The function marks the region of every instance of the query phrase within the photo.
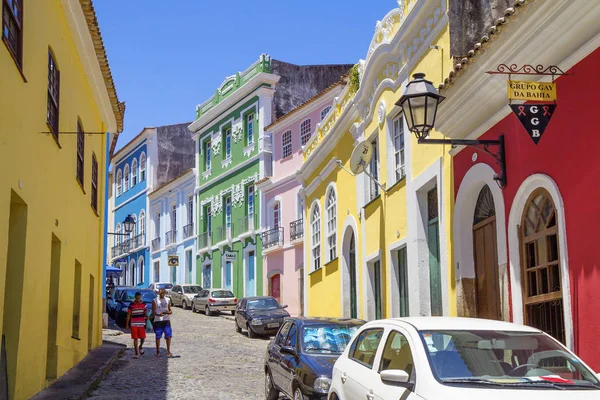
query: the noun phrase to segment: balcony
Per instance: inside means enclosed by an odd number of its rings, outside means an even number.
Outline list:
[[[194,235],[194,227],[193,223],[191,223],[189,224],[184,226],[183,231],[184,239],[186,239]]]
[[[283,239],[284,231],[283,227],[271,229],[262,233],[263,248],[266,250],[267,249],[283,245]]]
[[[218,243],[232,240],[233,234],[233,224],[231,224],[227,226],[221,226],[216,229],[214,241],[216,243]]]
[[[255,226],[257,226],[255,219],[256,215],[254,214],[251,214],[239,219],[237,234],[240,235],[253,232],[255,228]]]
[[[153,239],[151,243],[151,251],[156,251],[160,249],[160,237],[156,237],[158,238]]]
[[[139,234],[129,240],[130,244],[130,250],[135,249],[136,249],[145,245],[145,234]]]
[[[200,250],[209,248],[213,245],[212,244],[211,232],[203,232],[198,235],[198,249]]]
[[[165,233],[165,246],[168,246],[173,244],[176,243],[177,235],[177,230],[173,230]]]
[[[298,219],[298,220],[290,222],[290,241],[294,241],[303,238],[303,233],[304,235],[303,228],[304,228],[303,223],[303,219]]]

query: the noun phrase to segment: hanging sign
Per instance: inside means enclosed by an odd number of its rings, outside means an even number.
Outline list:
[[[224,257],[225,261],[236,261],[237,253],[232,251],[225,251],[224,253]]]
[[[171,256],[172,255],[168,256],[168,265],[172,267],[175,267],[179,265],[179,258],[177,255]]]
[[[537,145],[549,122],[557,106],[556,104],[523,104],[521,105],[510,105],[514,113],[523,125],[534,142]]]
[[[508,98],[511,100],[547,101],[557,101],[556,83],[552,82],[536,82],[526,81],[508,80]]]

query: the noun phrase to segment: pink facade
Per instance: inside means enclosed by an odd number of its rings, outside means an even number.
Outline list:
[[[295,178],[295,173],[301,166],[303,161],[302,150],[303,144],[315,130],[335,98],[342,89],[341,85],[337,85],[323,92],[266,128],[272,136],[273,150],[273,177],[259,185],[263,196],[262,203],[265,207],[262,220],[263,232],[268,232],[263,239],[263,257],[264,285],[267,294],[278,298],[282,304],[287,304],[290,315],[302,315],[304,286],[303,281],[303,247],[304,243],[303,200],[300,193],[301,185]]]

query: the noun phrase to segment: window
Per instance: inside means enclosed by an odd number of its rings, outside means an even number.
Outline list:
[[[414,366],[413,358],[409,343],[404,335],[396,331],[392,331],[388,336],[381,358],[381,362],[379,368],[379,372],[386,370],[401,370],[406,372],[410,376],[412,373]]]
[[[382,310],[382,282],[381,263],[379,259],[373,263],[373,285],[375,309],[375,319],[379,319],[383,318]]]
[[[146,157],[145,153],[142,152],[140,156],[140,162],[139,160],[140,166],[140,180],[141,182],[145,181],[146,177]]]
[[[120,168],[117,172],[116,177],[116,186],[117,196],[120,196],[122,193],[122,172]]]
[[[145,214],[144,210],[142,210],[139,215],[139,233],[140,235],[144,235],[145,233]]]
[[[278,346],[283,346],[285,345],[285,341],[287,337],[289,331],[293,323],[289,321],[285,322],[283,326],[280,330],[275,340],[275,344],[280,345]]]
[[[398,279],[399,301],[399,317],[409,317],[409,305],[408,282],[407,252],[407,247],[403,247],[397,251],[398,265]]]
[[[336,226],[337,221],[336,216],[337,211],[336,200],[336,195],[334,189],[330,187],[326,200],[327,224],[328,257],[328,261],[332,261],[337,257],[336,248]]]
[[[331,108],[331,106],[328,106],[322,110],[321,113],[321,120],[322,122],[327,115]]]
[[[368,166],[368,172],[372,175],[372,179],[368,176],[369,182],[369,201],[375,199],[379,194],[379,187],[377,181],[379,178],[379,170],[378,147],[378,140],[376,139],[371,142],[373,153],[372,158]]]
[[[204,218],[205,228],[205,232],[211,232],[212,224],[211,208],[210,204],[204,206],[204,212],[205,220]]]
[[[122,236],[120,235],[121,231],[121,224],[119,223],[117,223],[115,232],[117,233],[116,238],[116,243],[119,244],[122,242]]]
[[[138,260],[138,283],[140,283],[140,284],[144,282],[144,258],[142,257],[141,256]]]
[[[300,129],[301,145],[305,146],[308,141],[310,140],[311,134],[311,121],[312,120],[308,119],[301,123]]]
[[[137,225],[138,227],[137,221],[137,217],[134,213],[132,216],[132,218],[134,222],[134,229],[129,233],[129,237],[130,239],[134,237],[136,235]],[[130,246],[130,248],[132,248],[137,247],[133,242]]]
[[[48,66],[47,115],[47,124],[56,141],[58,141],[59,133],[59,105],[60,83],[60,74],[53,55],[49,48],[48,55]]]
[[[404,144],[404,140],[403,119],[401,116],[393,121],[393,135],[394,157],[394,164],[396,183],[405,177],[405,167]]]
[[[253,143],[254,143],[254,114],[250,114],[248,115],[247,116],[247,144],[249,145]]]
[[[79,338],[80,317],[81,301],[81,291],[82,269],[82,265],[75,259],[74,284],[73,314],[72,321],[72,338]]]
[[[138,178],[138,165],[137,160],[135,157],[132,161],[131,172],[131,185],[133,188],[136,184],[137,186]]]
[[[173,236],[173,240],[174,242],[174,238],[177,227],[177,205],[175,204],[172,205],[171,218],[171,229]]]
[[[225,133],[225,158],[227,159],[231,158],[231,128],[228,128]]]
[[[253,217],[254,211],[254,187],[255,186],[251,185],[247,187],[247,199],[248,215],[249,217]]]
[[[129,185],[130,181],[130,169],[128,164],[126,164],[124,168],[124,173],[123,171],[124,177],[124,192],[128,191],[130,187]]]
[[[351,348],[349,351],[349,358],[357,362],[370,369],[373,367],[376,353],[383,334],[383,329],[367,329],[359,334],[353,343]]]
[[[231,196],[229,196],[225,198],[225,219],[226,227],[229,228],[231,227],[231,215],[232,211],[231,206]]]
[[[205,171],[207,171],[211,169],[211,143],[210,139],[204,142],[205,164]]]
[[[22,32],[23,28],[22,5],[22,0],[3,0],[2,25],[2,38],[18,66],[22,69]]]
[[[285,342],[285,346],[290,346],[295,348],[297,345],[297,329],[295,324],[292,324],[291,329],[290,327],[289,333]]]
[[[273,207],[273,227],[274,229],[278,229],[280,227],[281,223],[280,203],[281,202],[275,202],[275,203]]]
[[[292,133],[291,131],[287,131],[283,133],[282,138],[282,158],[286,158],[292,155]]]
[[[96,213],[98,210],[98,163],[95,154],[92,154],[92,166],[91,189],[91,206]]]
[[[204,288],[208,288],[212,287],[211,280],[212,282],[212,268],[211,264],[205,264],[202,266],[203,280],[203,286]]]
[[[160,263],[159,261],[155,261],[154,264],[154,282],[160,282]]]
[[[187,215],[188,225],[193,225],[193,208],[194,210],[193,201],[193,196],[189,196],[188,198]]]
[[[317,270],[321,267],[320,260],[320,256],[321,252],[320,243],[321,238],[320,235],[320,213],[318,204],[314,204],[311,216],[312,238],[311,236],[312,246],[312,254],[313,270]]]
[[[160,212],[157,212],[155,218],[155,223],[154,221],[155,227],[156,238],[159,238],[160,236],[161,229],[160,226]]]
[[[81,125],[81,123],[78,119],[77,124],[77,142],[76,177],[78,181],[83,187],[84,183],[84,154],[85,138],[85,134]]]

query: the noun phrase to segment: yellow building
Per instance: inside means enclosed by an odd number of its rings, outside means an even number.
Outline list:
[[[366,59],[359,62],[356,73],[334,104],[335,112],[331,112],[318,127],[304,150],[304,163],[298,174],[305,198],[305,314],[311,316],[339,316],[369,319],[414,315],[456,315],[456,303],[452,272],[451,242],[452,188],[451,159],[448,146],[418,144],[415,137],[409,133],[397,102],[414,72],[423,72],[437,86],[451,69],[452,62],[449,56],[450,41],[446,0],[399,0],[399,6],[377,22],[375,35],[368,50]],[[365,168],[381,185],[363,173],[351,174],[350,158],[354,148],[361,142],[371,144],[372,158]],[[434,132],[431,137],[442,137]]]
[[[8,399],[27,399],[62,375],[102,341],[101,330],[106,180],[108,152],[114,149],[117,133],[122,130],[124,105],[119,104],[91,0],[55,0],[33,1],[3,1],[2,38],[0,45],[0,202],[0,326],[2,334],[2,363],[6,362],[7,371],[0,376],[0,398],[8,386]]]

